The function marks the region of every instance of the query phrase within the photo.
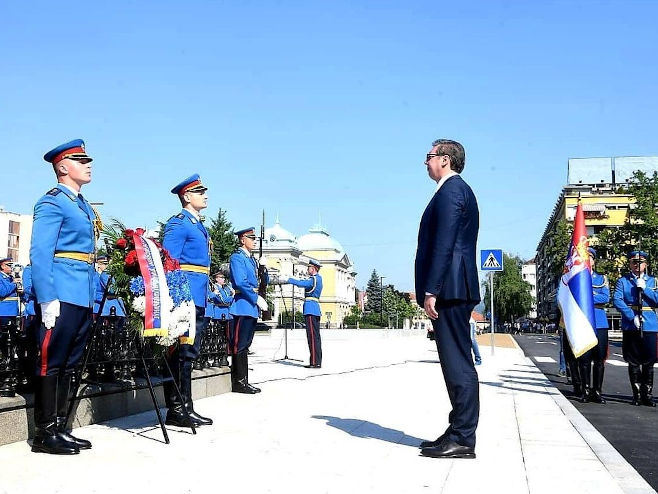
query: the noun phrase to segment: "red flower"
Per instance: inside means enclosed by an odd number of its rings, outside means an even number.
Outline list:
[[[135,232],[131,229],[126,229],[124,232],[125,237],[129,238],[133,238],[132,237]]]
[[[124,249],[126,248],[128,243],[126,239],[124,238],[119,238],[116,242],[116,247],[118,247],[120,249]]]
[[[131,250],[126,256],[124,262],[126,266],[131,266],[136,265],[138,261],[137,254],[135,250]]]
[[[170,257],[167,257],[164,262],[163,265],[165,271],[168,272],[180,269],[180,262]]]

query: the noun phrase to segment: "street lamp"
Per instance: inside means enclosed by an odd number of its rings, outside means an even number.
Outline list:
[[[383,279],[387,277],[385,276],[380,276],[380,327],[382,326],[383,322]]]

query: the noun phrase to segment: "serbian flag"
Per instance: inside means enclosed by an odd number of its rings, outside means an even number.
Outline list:
[[[582,205],[579,200],[577,207],[572,238],[564,270],[559,282],[557,298],[562,315],[568,340],[576,359],[598,344],[595,328],[595,318],[590,258],[588,250],[589,245],[586,230]]]
[[[173,302],[170,297],[165,274],[159,251],[153,241],[135,232],[133,238],[141,273],[144,279],[145,291],[145,308],[143,337],[167,336],[170,322],[170,314],[173,306]]]

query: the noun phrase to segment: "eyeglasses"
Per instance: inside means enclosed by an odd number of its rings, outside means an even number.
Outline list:
[[[257,238],[256,235],[245,235],[244,237],[254,240]]]
[[[630,260],[631,264],[637,264],[646,263],[646,260],[642,259],[641,260],[635,259]]]
[[[443,156],[447,156],[447,155],[439,153],[428,153],[426,156],[426,158],[425,163],[429,162],[433,157]]]

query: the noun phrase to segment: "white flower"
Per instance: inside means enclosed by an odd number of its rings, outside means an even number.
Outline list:
[[[141,315],[145,315],[146,305],[146,300],[145,296],[137,296],[139,297],[135,297],[132,303],[132,308]]]

